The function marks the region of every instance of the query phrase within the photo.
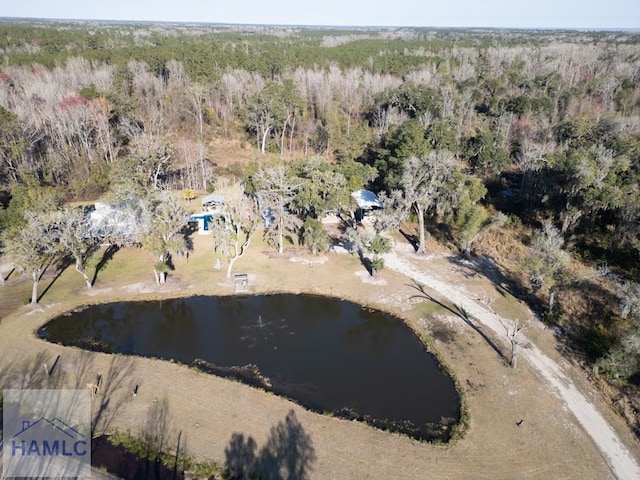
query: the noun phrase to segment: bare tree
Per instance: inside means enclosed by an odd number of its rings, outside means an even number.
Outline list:
[[[544,155],[547,153],[548,149],[544,146],[529,140],[524,140],[516,156],[516,163],[522,173],[521,190],[523,191],[530,186],[531,178],[533,173],[539,171],[544,165],[546,161]]]
[[[14,113],[6,110],[0,104],[0,178],[5,179],[12,183],[18,183],[18,172],[19,158],[23,155],[25,148],[25,143],[17,117]]]
[[[224,134],[226,135],[229,122],[235,112],[243,108],[247,100],[258,92],[264,87],[265,81],[259,74],[252,74],[244,70],[227,68],[221,79],[220,93],[222,98],[219,99],[218,112],[222,119],[224,124]]]
[[[338,90],[340,93],[340,102],[347,116],[347,125],[346,134],[348,138],[350,135],[352,118],[356,112],[360,109],[363,101],[363,97],[360,83],[361,71],[357,69],[350,69],[345,74],[342,84],[342,88]]]
[[[517,367],[518,349],[521,344],[522,346],[522,331],[528,327],[530,319],[523,323],[520,323],[519,319],[512,320],[508,319],[500,319],[510,343],[510,366],[515,369]]]
[[[166,114],[166,104],[168,97],[164,80],[151,73],[148,63],[132,60],[128,62],[128,67],[131,78],[131,85],[135,102],[135,117],[140,120],[143,125],[146,132],[155,136],[160,136],[168,133],[168,124],[170,119]]]
[[[246,110],[246,118],[248,127],[255,131],[257,145],[263,155],[265,154],[268,140],[279,132],[281,155],[284,149],[284,140],[286,132],[297,112],[301,109],[300,100],[281,84],[274,82],[269,82],[263,89],[249,100]],[[293,89],[292,84],[289,89]]]
[[[108,163],[114,163],[117,159],[120,148],[116,133],[110,123],[110,118],[112,106],[107,99],[101,97],[91,101],[91,119],[94,125],[94,142],[96,146]]]
[[[213,179],[213,167],[210,161],[206,157],[206,152],[205,145],[200,141],[196,141],[186,138],[181,138],[176,145],[176,152],[182,163],[181,174],[182,189],[206,191]]]
[[[192,83],[187,89],[186,95],[187,94],[189,102],[189,107],[185,110],[196,119],[199,135],[202,136],[204,132],[204,106],[207,93],[207,89],[204,84],[196,83]]]

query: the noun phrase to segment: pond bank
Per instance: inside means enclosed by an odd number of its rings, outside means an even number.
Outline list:
[[[91,295],[79,288],[71,298],[58,297],[55,285],[37,308],[23,307],[3,319],[0,328],[0,378],[28,385],[62,385],[84,387],[99,374],[109,380],[94,401],[96,411],[102,410],[100,428],[141,433],[148,431],[154,419],[165,418],[163,432],[167,444],[175,443],[181,431],[185,448],[197,458],[224,464],[229,454],[251,445],[258,458],[263,448],[281,445],[273,439],[287,439],[286,432],[298,432],[309,439],[306,472],[311,479],[423,478],[427,471],[431,479],[458,478],[552,478],[562,471],[565,478],[588,479],[614,478],[598,451],[570,414],[562,410],[562,403],[526,365],[514,372],[506,368],[487,345],[442,312],[409,300],[414,293],[406,277],[386,270],[381,275],[387,285],[362,284],[356,274],[362,267],[351,257],[331,255],[325,264],[311,267],[264,255],[256,248],[237,268],[250,270],[256,277],[255,292],[280,291],[305,292],[337,296],[348,291],[350,300],[391,311],[407,319],[418,332],[437,327],[449,332],[434,343],[467,392],[471,422],[468,433],[452,447],[432,445],[374,429],[361,423],[315,414],[279,397],[231,381],[213,377],[184,366],[149,359],[91,353],[50,344],[36,338],[33,332],[48,319],[92,300],[104,302],[168,296],[225,293],[207,265],[197,260],[198,249],[181,274],[173,276],[163,290],[149,282],[146,261],[134,252],[115,258],[108,268],[124,269],[118,262],[127,262],[127,268],[139,270],[112,280],[105,277]],[[62,355],[52,377],[44,378],[42,363],[51,361]],[[65,272],[61,279],[76,285],[75,272]],[[430,268],[446,268],[437,259],[430,261]],[[292,410],[298,423],[286,422]],[[136,384],[139,388],[135,398],[131,393]],[[524,427],[515,423],[525,418]]]

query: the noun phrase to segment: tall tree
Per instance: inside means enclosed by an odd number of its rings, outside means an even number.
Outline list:
[[[307,217],[304,222],[302,229],[302,243],[309,248],[309,249],[314,256],[321,252],[323,252],[327,250],[329,246],[329,238],[320,220],[318,220],[311,217]]]
[[[418,253],[425,253],[426,230],[425,223],[426,216],[444,212],[451,207],[450,194],[453,187],[452,183],[455,177],[455,160],[453,154],[448,151],[431,151],[428,156],[412,157],[405,161],[402,173],[401,184],[405,203],[413,209],[418,219],[419,225],[419,234]]]
[[[253,177],[253,181],[260,204],[262,208],[269,207],[275,219],[271,228],[275,231],[275,236],[277,248],[280,254],[284,253],[284,247],[285,233],[287,227],[291,228],[293,217],[289,211],[289,205],[301,185],[301,180],[290,173],[283,165],[258,170]]]
[[[488,213],[483,205],[479,203],[485,195],[487,190],[481,181],[475,176],[458,173],[457,191],[455,197],[455,205],[453,205],[454,215],[454,223],[458,227],[457,234],[458,244],[462,253],[466,256],[470,255],[473,242],[482,230],[489,227],[494,222],[488,221]],[[503,218],[499,215],[497,218]]]
[[[620,317],[625,320],[623,329],[610,351],[596,362],[596,373],[602,374],[614,383],[623,385],[630,381],[634,376],[640,374],[640,284],[633,282],[627,282],[618,286],[621,298],[618,308]]]
[[[549,288],[548,309],[550,313],[554,306],[555,296],[560,277],[564,270],[569,259],[569,253],[564,250],[564,240],[559,230],[555,227],[551,221],[547,220],[543,224],[541,229],[536,231],[531,243],[531,255],[524,261],[524,265],[530,273],[529,278],[534,296],[537,293],[545,286]]]
[[[246,252],[250,244],[259,220],[256,209],[255,201],[245,194],[244,184],[238,181],[233,182],[226,179],[220,179],[215,192],[225,200],[222,209],[222,214],[213,218],[214,224],[212,230],[214,249],[226,256],[228,261],[226,277],[231,278],[232,270],[235,264]]]
[[[127,169],[137,177],[138,181],[141,185],[147,185],[157,189],[162,185],[165,179],[171,163],[173,152],[173,146],[165,139],[153,134],[146,132],[137,125],[129,122],[126,125],[125,129],[130,136],[130,144]]]
[[[276,128],[282,125],[283,136],[289,122],[297,107],[295,106],[296,102],[289,102],[289,93],[284,86],[275,82],[270,82],[258,93],[251,98],[246,107],[245,117],[249,128],[255,132],[256,136],[256,140],[262,154],[266,153],[267,140],[273,135]]]
[[[292,202],[292,208],[303,216],[310,215],[317,218],[324,210],[341,210],[350,208],[353,199],[345,176],[341,173],[335,167],[319,157],[297,161],[292,166],[296,176],[300,178],[300,185]]]
[[[78,208],[66,208],[59,212],[55,223],[55,227],[57,231],[60,250],[65,254],[69,254],[74,258],[76,271],[82,276],[86,284],[87,288],[92,288],[93,285],[86,272],[86,264],[91,255],[96,251],[98,244],[97,238],[88,235],[88,223],[84,212]]]
[[[374,162],[374,166],[377,168],[381,175],[383,184],[387,189],[392,189],[399,188],[401,181],[402,171],[404,163],[407,159],[412,157],[423,158],[427,157],[431,149],[428,141],[425,136],[425,129],[419,121],[415,119],[411,119],[404,122],[399,126],[390,130],[382,139],[381,144],[381,149],[377,158]]]
[[[0,105],[0,178],[5,178],[8,183],[17,183],[19,176],[18,172],[20,157],[24,154],[26,146],[19,127],[17,116]]]
[[[56,252],[57,235],[55,226],[48,216],[30,211],[25,211],[22,224],[4,232],[4,253],[9,256],[18,270],[28,273],[31,277],[33,283],[31,301],[32,306],[38,302],[38,286],[42,275]]]
[[[154,192],[147,198],[141,201],[141,218],[143,233],[141,242],[143,247],[155,256],[156,262],[154,266],[154,276],[158,285],[165,283],[171,254],[185,252],[187,247],[183,230],[187,223],[188,214],[185,210],[169,192]]]
[[[482,205],[474,204],[459,214],[457,221],[459,228],[457,234],[460,249],[465,257],[469,257],[474,243],[482,233],[486,232],[494,228],[499,228],[505,225],[507,220],[507,216],[501,212],[497,212],[489,216],[488,212]]]

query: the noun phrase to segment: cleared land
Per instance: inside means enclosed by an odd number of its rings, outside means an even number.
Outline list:
[[[0,323],[0,376],[3,385],[84,387],[100,373],[106,382],[94,401],[102,428],[154,433],[165,438],[165,445],[175,444],[178,432],[182,432],[181,446],[199,458],[225,463],[225,452],[234,433],[254,438],[259,449],[267,440],[272,429],[292,410],[312,442],[314,457],[307,472],[310,478],[376,478],[597,479],[616,478],[600,451],[566,404],[528,362],[521,362],[517,370],[510,369],[486,341],[453,313],[416,295],[408,277],[387,269],[377,279],[370,279],[356,258],[341,254],[327,254],[321,263],[302,252],[280,258],[257,241],[238,263],[235,271],[249,273],[254,293],[279,291],[306,292],[338,296],[401,315],[416,331],[431,333],[440,356],[451,367],[467,394],[471,425],[464,439],[450,446],[431,445],[377,430],[362,424],[311,413],[288,401],[232,381],[209,376],[184,366],[156,360],[93,353],[51,344],[37,339],[33,332],[49,318],[85,303],[202,294],[231,294],[232,288],[216,270],[209,237],[194,237],[195,248],[188,260],[179,258],[166,286],[158,287],[153,283],[152,258],[140,249],[126,249],[118,252],[98,275],[96,286],[90,291],[84,288],[81,277],[69,268],[49,287],[37,308],[20,305],[30,292],[30,283],[12,278],[0,291],[0,306],[11,311]],[[454,257],[439,255],[413,259],[417,269],[463,289],[470,298],[494,298],[493,308],[503,317],[527,319],[527,308],[499,289],[478,269],[455,261]],[[581,371],[564,361],[555,349],[554,333],[535,323],[526,334],[542,352],[561,365],[564,372],[603,415],[635,458],[640,457],[640,447],[620,420],[601,401],[599,395],[587,384]],[[46,377],[42,365],[59,355],[61,359],[51,377]],[[503,350],[503,343],[488,329],[485,333]],[[155,426],[160,415],[166,420],[160,432]],[[426,291],[441,301],[448,301],[433,290]],[[43,280],[42,289],[46,289],[52,278]],[[139,385],[138,395],[132,396],[133,386]]]

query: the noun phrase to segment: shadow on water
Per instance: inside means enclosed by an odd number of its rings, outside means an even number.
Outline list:
[[[502,351],[488,335],[484,333],[480,326],[475,323],[472,317],[462,306],[453,304],[453,307],[447,305],[438,300],[425,291],[424,286],[417,283],[407,285],[418,291],[419,295],[414,295],[410,298],[419,298],[427,300],[447,310],[463,320],[468,325],[477,333],[481,336],[486,343],[495,351],[505,364],[508,364],[507,358]]]
[[[117,475],[117,478],[124,478],[130,480],[182,480],[185,475],[181,472],[176,472],[158,459],[142,459],[121,445],[117,445],[111,442],[109,436],[103,435],[92,440],[92,465],[101,470],[105,470],[111,474]]]
[[[145,428],[137,440],[127,440],[130,444],[128,448],[121,444],[121,440],[103,435],[93,440],[92,465],[123,478],[135,480],[180,480],[185,478],[185,469],[190,469],[193,465],[181,448],[180,441],[182,431],[176,434],[166,401],[164,400],[150,407]],[[233,433],[225,449],[225,461],[223,478],[231,480],[257,479],[266,480],[307,480],[317,458],[311,437],[297,418],[294,411],[290,410],[286,417],[271,428],[269,436],[260,450],[257,443],[252,436],[241,433]],[[134,444],[136,453],[130,451]],[[175,455],[165,453],[175,451]],[[173,442],[177,436],[177,443]]]
[[[290,410],[285,419],[272,427],[267,441],[258,452],[256,440],[250,436],[246,437],[241,433],[234,433],[225,449],[225,462],[226,474],[233,479],[258,478],[268,480],[303,480],[308,478],[313,465],[317,458],[311,437],[305,430],[297,418],[294,411]]]
[[[92,440],[92,466],[102,469],[121,478],[136,480],[180,480],[184,478],[184,470],[189,465],[180,444],[182,432],[176,432],[167,399],[155,400],[149,407],[143,428],[134,438],[127,435],[118,435],[108,436],[103,433]]]

